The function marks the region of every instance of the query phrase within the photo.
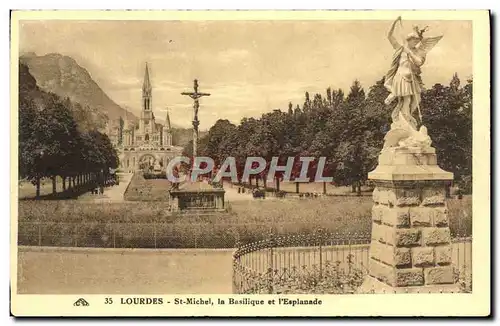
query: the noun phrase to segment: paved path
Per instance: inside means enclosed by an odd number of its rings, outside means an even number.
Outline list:
[[[239,201],[245,201],[254,200],[253,196],[252,195],[247,188],[246,190],[245,188],[245,193],[238,193],[238,186],[234,185],[230,183],[224,182],[223,185],[225,191],[225,200],[230,202]]]
[[[95,198],[94,201],[97,202],[124,202],[124,194],[131,180],[133,173],[120,173],[119,176],[120,183],[117,185],[105,188],[104,187],[104,192],[103,197]]]
[[[18,253],[18,293],[27,294],[132,294],[230,294],[232,290],[232,250],[206,249],[97,249],[79,248],[75,249],[55,248],[20,247]]]

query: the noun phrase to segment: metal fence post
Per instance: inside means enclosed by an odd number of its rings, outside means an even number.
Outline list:
[[[41,226],[41,222],[39,220],[38,227],[38,245],[41,246],[42,244]]]
[[[351,241],[351,233],[349,232],[347,233],[348,239],[348,248],[349,252],[347,258],[348,256],[348,275],[351,275],[352,260]]]
[[[240,294],[242,291],[239,281],[241,277],[239,268],[240,266],[240,256],[239,258],[241,245],[238,234],[237,235],[237,239],[235,245],[236,249],[232,257],[232,276],[233,280],[232,285],[232,293],[235,294]]]
[[[319,228],[318,231],[319,249],[319,278],[322,279],[323,269],[322,249],[323,234],[321,228]]]
[[[153,233],[154,241],[154,247],[156,250],[157,246],[157,237],[156,232],[157,234],[156,229],[156,221],[153,221],[153,229],[154,235]]]
[[[268,252],[268,279],[267,277],[268,283],[268,294],[272,294],[273,292],[273,280],[274,266],[273,262],[274,250],[273,251],[274,243],[274,233],[272,229],[271,229],[268,235],[268,241],[267,239],[269,251]]]

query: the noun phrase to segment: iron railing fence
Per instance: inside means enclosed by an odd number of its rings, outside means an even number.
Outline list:
[[[353,293],[362,282],[364,277],[368,273],[369,251],[371,237],[370,233],[334,233],[316,232],[311,234],[299,235],[269,235],[268,239],[246,244],[239,244],[233,255],[233,292],[241,294],[262,293],[270,294],[275,293],[279,294],[290,293],[296,294],[305,293],[321,293],[342,294]],[[472,291],[472,239],[468,237],[459,237],[454,239],[452,246],[452,261],[454,268],[456,280],[464,291]]]
[[[238,293],[309,293],[312,287],[323,293],[352,293],[368,270],[370,237],[370,232],[331,232],[326,230],[336,229],[335,222],[312,233],[312,226],[282,223],[273,233],[268,233],[270,224],[254,223],[217,223],[212,224],[200,223],[180,224],[164,222],[138,223],[112,222],[108,223],[96,222],[75,223],[51,221],[19,221],[18,226],[18,245],[30,246],[121,248],[236,248],[233,257],[233,292]],[[453,234],[452,258],[456,279],[464,289],[471,290],[472,270],[472,237]]]

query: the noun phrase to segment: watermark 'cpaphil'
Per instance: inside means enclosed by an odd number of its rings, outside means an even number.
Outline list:
[[[271,180],[275,178],[277,172],[282,173],[283,181],[290,181],[294,167],[299,165],[294,165],[297,158],[293,157],[288,157],[285,165],[279,165],[279,157],[273,157],[269,163],[263,157],[247,157],[243,166],[243,171],[238,171],[238,165],[235,157],[227,157],[217,170],[213,182],[219,182],[223,178],[231,178],[231,182],[238,182],[238,175],[242,175],[242,181],[248,181],[251,175],[257,175],[261,174],[267,170],[267,179]],[[332,182],[334,178],[323,176],[326,162],[326,157],[319,157],[316,162],[316,157],[298,157],[300,164],[300,174],[293,180],[297,182]],[[190,173],[189,181],[194,182],[201,176],[214,172],[215,163],[213,159],[209,157],[195,157],[192,166]],[[178,167],[183,163],[187,165],[191,165],[191,158],[184,156],[179,156],[171,159],[166,168],[166,174],[169,181],[175,183],[186,181],[187,175],[178,176]],[[313,179],[309,176],[311,171],[315,171]]]

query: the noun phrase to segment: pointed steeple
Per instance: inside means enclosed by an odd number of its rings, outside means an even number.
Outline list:
[[[147,61],[146,63],[145,72],[143,86],[143,92],[150,92],[152,87],[151,86],[149,75],[149,71]]]
[[[145,72],[143,85],[142,89],[142,93],[143,111],[152,111],[152,87],[150,82],[149,71],[147,61],[146,63]]]

